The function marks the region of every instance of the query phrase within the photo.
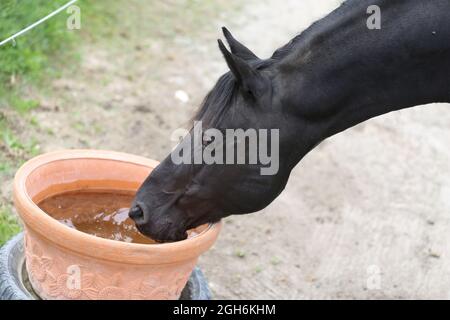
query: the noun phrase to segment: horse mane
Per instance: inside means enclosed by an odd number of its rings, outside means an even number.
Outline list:
[[[202,102],[198,110],[192,119],[191,123],[194,121],[201,121],[204,128],[210,128],[215,126],[229,109],[229,107],[233,102],[239,92],[239,87],[233,74],[229,71],[221,76],[212,89],[206,96]],[[273,58],[265,60],[261,60],[254,63],[255,67],[260,70],[268,67],[274,63]]]
[[[193,118],[193,121],[202,121],[202,125],[205,127],[212,127],[219,121],[234,99],[238,90],[238,85],[232,73],[231,72],[227,72],[219,78],[211,91],[207,94]]]

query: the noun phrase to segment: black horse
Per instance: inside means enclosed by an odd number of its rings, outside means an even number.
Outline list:
[[[332,13],[317,22],[274,53],[270,59],[262,60],[237,41],[224,29],[231,53],[219,39],[219,46],[231,71],[221,77],[205,99],[195,119],[212,128],[279,129],[279,171],[273,175],[260,175],[261,164],[222,165],[218,164],[175,164],[170,155],[155,169],[139,189],[130,213],[140,231],[157,240],[179,240],[185,238],[187,229],[209,222],[215,222],[228,215],[252,213],[266,207],[282,192],[295,165],[310,151],[325,139],[373,117],[400,109],[433,102],[450,102],[450,0],[348,0]],[[369,5],[377,5],[381,10],[381,29],[369,29],[367,23]]]

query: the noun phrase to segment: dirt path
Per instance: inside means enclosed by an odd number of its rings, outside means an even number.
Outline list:
[[[447,245],[450,241],[450,112],[449,105],[436,105],[390,114],[361,125],[323,143],[295,169],[285,192],[266,210],[247,216],[226,218],[218,244],[200,260],[200,264],[210,281],[215,298],[395,298],[447,298],[450,290],[450,252]],[[164,41],[130,37],[126,48],[86,47],[82,67],[71,76],[53,82],[51,99],[42,97],[42,107],[34,113],[41,126],[42,151],[76,147],[113,149],[161,159],[171,150],[170,133],[185,123],[219,75],[226,69],[215,43],[221,25],[227,25],[260,56],[266,57],[312,22],[337,6],[340,1],[326,0],[282,1],[268,0],[252,3],[237,15],[226,12],[194,36],[185,33]],[[183,90],[190,98],[184,103],[175,97],[176,90]]]

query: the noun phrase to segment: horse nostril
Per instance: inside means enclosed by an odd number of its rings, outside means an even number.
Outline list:
[[[133,207],[132,207],[129,212],[129,217],[134,220],[137,219],[142,218],[144,215],[142,209],[137,205]]]

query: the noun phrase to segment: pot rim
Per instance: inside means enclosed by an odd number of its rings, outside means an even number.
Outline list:
[[[29,160],[19,168],[15,175],[14,182],[14,201],[16,208],[26,227],[35,232],[54,245],[61,247],[82,255],[102,260],[108,260],[128,264],[167,264],[196,258],[202,253],[210,248],[215,241],[221,228],[221,222],[210,224],[196,236],[180,241],[168,243],[147,244],[131,243],[112,240],[94,236],[65,226],[39,208],[32,200],[26,189],[26,180],[31,173],[40,167],[53,162],[74,159],[95,159],[127,163],[155,168],[160,162],[139,156],[120,152],[104,150],[72,149],[51,152],[40,155]]]

